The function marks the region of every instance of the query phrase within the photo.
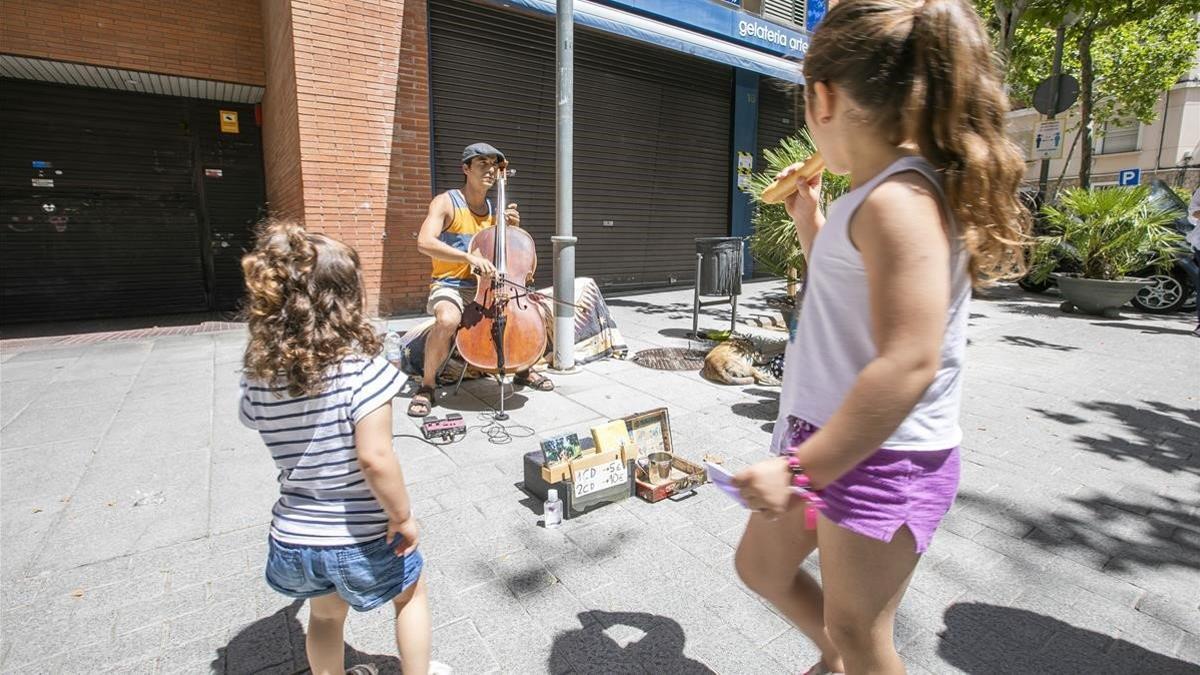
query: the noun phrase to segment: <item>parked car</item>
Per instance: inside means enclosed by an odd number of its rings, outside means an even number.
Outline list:
[[[1148,280],[1153,283],[1139,291],[1131,302],[1138,309],[1151,313],[1163,314],[1189,309],[1194,311],[1196,300],[1196,289],[1193,285],[1189,271],[1195,267],[1189,250],[1179,255],[1170,269],[1166,271],[1158,271],[1150,267],[1130,275]],[[1150,183],[1149,201],[1174,211],[1178,214],[1169,226],[1185,237],[1193,227],[1187,217],[1187,204],[1163,181],[1156,179]],[[1019,285],[1027,291],[1040,293],[1055,285],[1055,280],[1053,276],[1040,283],[1025,278],[1018,281]],[[1056,268],[1055,273],[1079,273],[1068,261],[1064,261]]]

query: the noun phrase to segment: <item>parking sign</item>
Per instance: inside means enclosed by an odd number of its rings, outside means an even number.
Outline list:
[[[1135,168],[1131,169],[1123,169],[1118,172],[1118,186],[1136,186],[1140,184],[1140,169]]]

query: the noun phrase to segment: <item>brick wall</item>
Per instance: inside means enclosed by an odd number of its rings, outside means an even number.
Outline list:
[[[261,86],[265,81],[263,47],[262,15],[256,3],[240,0],[156,0],[58,1],[4,0],[0,4],[0,51],[11,54]]]
[[[327,233],[357,248],[362,261],[369,310],[386,313],[416,308],[415,276],[396,275],[397,264],[406,271],[416,248],[411,217],[419,200],[422,214],[430,196],[427,94],[413,95],[414,88],[426,90],[424,7],[423,0],[342,1],[332,0],[265,0],[269,93],[264,109],[268,125],[281,127],[268,133],[265,143],[269,200],[276,213],[301,213],[309,230]],[[424,261],[422,278],[428,274],[428,261]]]
[[[416,250],[416,235],[425,216],[432,194],[430,109],[428,71],[428,41],[426,0],[407,0],[405,6],[396,103],[387,210],[387,236],[384,243],[384,268],[381,283],[381,313],[393,314],[423,311],[426,302],[431,262]]]
[[[292,34],[291,10],[287,0],[263,0],[262,5],[262,19],[265,32],[265,53],[267,80],[263,101],[263,158],[269,209],[274,216],[304,218],[303,178],[301,170],[300,140],[296,88],[295,55]]]

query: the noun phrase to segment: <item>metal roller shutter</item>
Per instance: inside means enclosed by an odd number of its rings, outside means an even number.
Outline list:
[[[213,309],[227,310],[237,308],[244,295],[244,280],[240,265],[242,255],[254,247],[253,227],[265,214],[265,184],[261,148],[261,130],[255,122],[255,111],[253,105],[194,101],[192,109],[193,128],[196,136],[197,160],[196,180],[199,187],[202,220],[207,248],[203,252],[208,270],[210,298]],[[237,112],[240,131],[236,134],[220,132],[219,116],[222,110]]]
[[[767,169],[761,153],[763,149],[772,149],[784,138],[791,135],[804,126],[804,114],[802,88],[798,85],[762,75],[759,82],[759,108],[757,140],[759,150],[755,169],[761,171]]]
[[[695,266],[694,237],[721,236],[728,233],[731,68],[580,28],[576,31],[575,94],[575,232],[580,240],[576,255],[577,275],[593,277],[603,286],[652,286],[692,282]],[[456,0],[430,1],[431,69],[436,189],[440,191],[461,186],[460,153],[465,144],[482,139],[503,149],[517,172],[509,187],[511,200],[520,203],[523,223],[538,242],[538,285],[550,285],[554,223],[555,109],[554,25],[550,20]]]
[[[252,106],[219,104],[182,98],[4,79],[0,84],[0,282],[4,323],[175,313],[234,308],[243,290],[237,259],[249,241],[249,230],[263,200],[261,145]],[[241,135],[219,134],[218,108],[239,110]],[[203,167],[220,170],[220,183],[202,194]]]

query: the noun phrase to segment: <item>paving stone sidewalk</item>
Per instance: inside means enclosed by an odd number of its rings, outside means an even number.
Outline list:
[[[961,496],[916,574],[900,611],[896,640],[913,673],[1071,672],[1196,673],[1200,665],[1200,341],[1189,335],[1194,317],[1137,315],[1114,320],[1060,314],[1054,296],[1030,296],[1008,286],[978,298],[972,307]],[[267,523],[276,492],[272,463],[257,437],[235,421],[236,382],[245,333],[237,331],[58,347],[0,346],[0,614],[3,624],[0,671],[18,673],[291,673],[304,671],[304,607],[272,592],[262,579]],[[669,407],[676,448],[687,457],[720,454],[734,470],[765,456],[779,389],[713,385],[692,372],[655,371],[609,359],[559,378],[555,393],[517,391],[509,401],[511,443],[495,445],[476,427],[463,442],[438,449],[402,435],[396,443],[420,520],[433,606],[435,657],[463,673],[797,673],[812,665],[816,652],[787,622],[743,588],[731,560],[747,515],[710,485],[685,500],[650,505],[634,499],[602,508],[549,531],[539,527],[540,505],[521,490],[521,457],[544,437],[655,407]],[[681,290],[607,298],[632,350],[687,345],[692,293]],[[353,614],[346,630],[350,657],[397,671],[388,612]],[[476,380],[437,410],[461,412],[477,427],[495,399],[494,385]],[[778,321],[768,298],[782,291],[775,281],[747,284],[738,318],[756,322]],[[416,434],[403,397],[397,401],[396,433]],[[728,311],[706,307],[702,326],[728,326]]]

